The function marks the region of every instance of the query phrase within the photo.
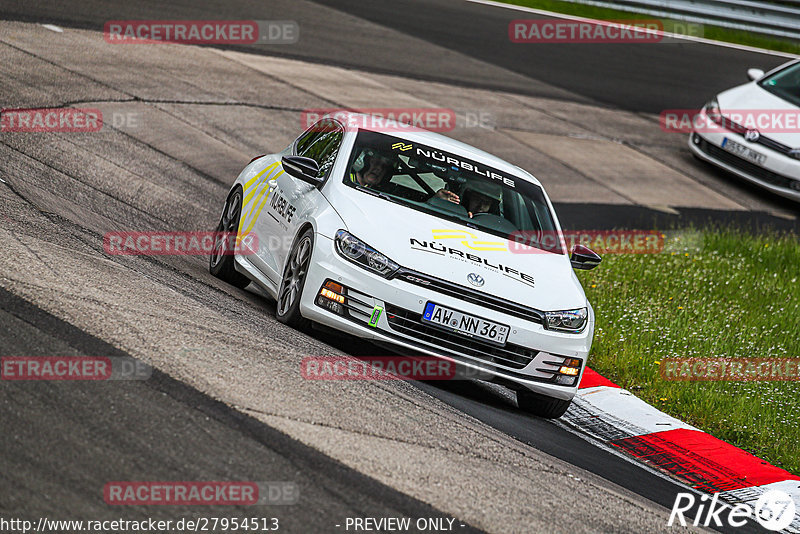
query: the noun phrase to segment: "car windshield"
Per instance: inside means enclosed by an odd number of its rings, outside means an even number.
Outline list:
[[[466,158],[417,143],[372,131],[360,130],[350,158],[344,183],[361,191],[446,220],[542,249],[542,235],[555,235],[555,224],[541,187],[522,179]],[[558,247],[547,246],[547,251],[559,253]]]
[[[800,107],[800,63],[797,63],[774,74],[760,81],[759,84],[763,89],[799,107]]]

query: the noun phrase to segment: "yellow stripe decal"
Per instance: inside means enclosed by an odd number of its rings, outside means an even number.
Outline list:
[[[240,217],[239,232],[237,236],[237,240],[240,239],[242,234],[241,229],[245,224],[247,220],[253,212],[254,209],[260,200],[262,195],[270,188],[266,187],[262,188],[257,198],[255,199],[251,208],[245,216],[244,211],[247,204],[254,194],[260,188],[260,184],[255,187],[253,187],[249,194],[244,198],[242,206],[242,214]],[[254,179],[268,171],[278,163],[276,163],[266,168],[256,177]],[[269,181],[269,174],[267,174],[265,183]],[[277,175],[272,178],[277,178]],[[252,178],[249,183],[252,183]]]
[[[482,241],[472,241],[472,243],[480,246],[473,246],[468,240],[460,242],[465,246],[471,249],[476,250],[483,250],[487,251],[492,250],[506,250],[505,244],[500,242]]]
[[[465,231],[456,230],[438,229],[433,229],[432,231],[435,239],[440,238],[448,239],[446,238],[464,238],[468,236],[472,237],[474,240],[477,236],[471,232]]]
[[[245,235],[248,234],[254,225],[260,214],[260,213],[265,205],[267,200],[274,189],[269,191],[263,199],[250,223],[247,228],[244,232]],[[285,172],[281,170],[280,172],[276,174],[274,178],[278,177]]]
[[[269,182],[278,178],[284,171],[282,169],[272,176],[267,175],[261,185],[253,189],[246,200],[247,201],[251,197],[252,197],[256,190],[263,185],[258,195],[253,202],[251,207],[248,213],[245,217],[245,219],[249,218],[254,211],[256,206],[258,205],[261,198],[269,189]]]
[[[245,189],[249,188],[252,183],[262,175],[269,170],[277,165],[280,162],[276,162],[266,167],[255,176],[249,180],[248,181],[245,185]]]
[[[250,188],[254,181],[261,177],[265,172],[270,171],[279,163],[277,162],[263,169],[258,175],[257,175],[245,184],[245,191]],[[260,183],[255,185],[246,196],[243,201],[243,205],[246,205],[253,195],[258,189]],[[269,175],[268,173],[265,179],[268,179]]]

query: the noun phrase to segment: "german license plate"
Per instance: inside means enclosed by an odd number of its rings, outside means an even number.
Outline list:
[[[465,336],[481,339],[501,346],[505,345],[509,332],[509,327],[433,303],[428,301],[422,316],[422,321],[446,330],[455,332]]]
[[[759,165],[763,165],[766,159],[766,156],[755,151],[741,144],[724,137],[721,147],[727,151]]]

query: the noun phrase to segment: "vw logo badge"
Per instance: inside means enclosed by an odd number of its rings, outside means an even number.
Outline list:
[[[467,281],[468,279],[469,283],[477,287],[481,287],[484,285],[485,281],[483,277],[476,273],[471,273],[467,276]]]
[[[745,133],[744,137],[747,141],[754,142],[758,141],[760,137],[760,133],[758,130],[752,129],[748,129]]]

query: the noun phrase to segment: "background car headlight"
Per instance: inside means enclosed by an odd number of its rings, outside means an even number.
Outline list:
[[[335,240],[335,246],[340,255],[364,268],[387,278],[399,269],[399,265],[380,252],[368,245],[345,230],[340,230],[336,233]]]
[[[545,312],[545,325],[547,329],[552,330],[574,333],[578,333],[582,331],[586,325],[588,317],[587,307],[578,309],[550,312]]]
[[[718,100],[714,98],[704,105],[704,110],[706,114],[713,122],[717,124],[722,125],[723,121],[723,117],[719,107]]]

